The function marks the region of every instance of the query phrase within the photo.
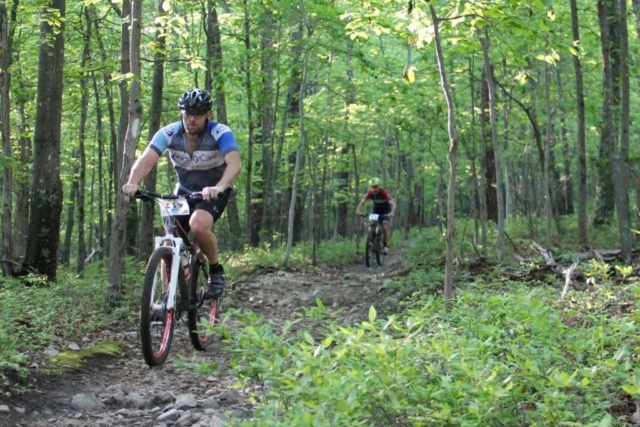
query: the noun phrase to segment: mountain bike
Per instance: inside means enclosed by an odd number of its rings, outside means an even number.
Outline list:
[[[374,262],[374,256],[376,262],[380,267],[384,263],[386,256],[382,246],[382,224],[379,222],[380,214],[362,214],[363,218],[368,216],[369,221],[369,225],[367,233],[365,252],[365,258],[366,266],[371,267]]]
[[[195,349],[204,352],[214,339],[209,332],[210,328],[215,326],[219,318],[220,306],[218,299],[205,300],[204,296],[208,286],[209,268],[208,260],[175,219],[179,215],[188,215],[194,203],[202,200],[202,193],[195,193],[184,196],[164,195],[139,189],[134,196],[142,201],[158,203],[166,235],[155,237],[155,245],[146,268],[141,301],[140,318],[140,331],[142,352],[145,361],[150,367],[163,365],[169,354],[175,325],[186,312],[190,339]]]

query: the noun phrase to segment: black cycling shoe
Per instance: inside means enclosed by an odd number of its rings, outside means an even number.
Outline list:
[[[210,300],[217,299],[221,297],[224,289],[226,278],[223,267],[219,264],[211,268],[210,275],[208,281],[208,288],[204,295],[204,300]]]

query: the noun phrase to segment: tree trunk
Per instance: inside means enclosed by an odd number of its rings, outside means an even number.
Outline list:
[[[156,132],[160,129],[162,114],[162,103],[164,88],[164,76],[166,56],[166,48],[164,30],[158,22],[156,29],[153,70],[153,75],[151,91],[151,102],[149,110],[149,124],[148,141],[151,141]],[[142,203],[141,210],[141,215],[138,233],[139,237],[136,257],[138,261],[146,261],[150,256],[154,246],[154,221],[155,203]],[[154,167],[147,175],[144,180],[144,186],[146,190],[155,192],[157,184],[157,167]],[[158,14],[161,16],[167,15],[160,1],[158,5]]]
[[[283,261],[283,266],[288,266],[289,259],[294,241],[296,217],[296,212],[300,209],[296,207],[298,196],[299,174],[301,168],[304,149],[305,136],[304,121],[304,102],[303,102],[306,86],[308,67],[308,59],[310,51],[308,44],[310,34],[308,21],[306,15],[304,0],[300,0],[300,10],[302,15],[301,22],[307,29],[307,37],[304,38],[304,56],[302,62],[301,78],[299,84],[299,90],[297,98],[298,104],[299,126],[299,138],[296,156],[291,193],[288,223],[287,244],[285,254]],[[300,35],[302,38],[302,28],[300,28]]]
[[[86,128],[89,98],[88,93],[88,70],[85,69],[87,64],[90,60],[91,21],[91,16],[87,7],[84,11],[84,16],[86,20],[86,27],[84,37],[83,55],[81,62],[81,69],[83,74],[80,82],[81,90],[81,97],[80,110],[81,108],[79,131],[79,145],[78,149],[79,153],[79,189],[77,202],[78,210],[78,252],[76,270],[79,274],[84,270],[86,254],[86,246],[84,234],[85,228],[85,202],[86,180],[86,157],[85,148]]]
[[[124,147],[122,168],[120,174],[118,188],[122,187],[127,181],[131,167],[133,163],[138,139],[142,114],[142,106],[140,102],[140,48],[142,0],[132,0],[132,11],[131,40],[130,47],[131,69],[133,76],[130,87],[129,118]],[[124,266],[126,217],[129,209],[129,203],[119,190],[116,194],[116,208],[114,224],[111,236],[111,252],[109,256],[109,285],[106,300],[107,309],[115,307],[121,296],[122,290],[122,274]]]
[[[29,197],[31,190],[30,180],[26,177],[30,176],[32,160],[32,141],[27,135],[28,125],[25,110],[25,104],[26,100],[22,99],[19,104],[19,109],[20,124],[18,129],[20,133],[19,144],[20,156],[19,169],[23,178],[17,181],[16,202],[14,207],[15,217],[12,238],[14,253],[17,260],[25,260],[27,238],[28,238],[30,203]],[[24,84],[20,83],[20,87],[24,90]]]
[[[260,132],[256,137],[261,147],[261,177],[260,190],[254,193],[261,194],[260,206],[254,205],[254,221],[255,227],[252,231],[252,245],[254,245],[266,236],[270,236],[273,229],[273,224],[272,211],[269,207],[273,205],[273,189],[276,185],[271,175],[273,168],[273,154],[272,150],[275,126],[274,89],[274,75],[273,64],[276,60],[274,49],[274,19],[272,11],[266,8],[260,19],[260,39],[261,43],[260,54],[260,80],[261,84],[259,92],[260,102],[260,107],[258,108]],[[256,230],[259,223],[260,229]],[[270,237],[266,238],[270,241]]]
[[[560,111],[561,137],[564,168],[561,183],[563,186],[563,202],[564,200],[562,214],[571,215],[574,213],[574,206],[573,201],[574,197],[573,190],[573,181],[571,175],[571,163],[569,143],[568,142],[564,108],[561,102],[557,105]],[[563,91],[561,67],[558,65],[556,72],[556,77],[558,93],[558,99],[563,99],[564,95]]]
[[[13,159],[10,134],[10,100],[9,93],[10,89],[11,73],[10,67],[12,63],[13,50],[12,45],[13,31],[8,27],[14,20],[10,21],[7,15],[6,2],[2,2],[0,6],[0,133],[2,137],[2,153],[5,161],[9,163]],[[0,258],[7,260],[1,264],[5,276],[11,276],[13,272],[13,264],[8,261],[13,261],[12,236],[12,209],[13,177],[11,165],[3,165],[2,189],[2,251]],[[16,1],[13,8],[17,7],[18,1]]]
[[[585,119],[584,88],[580,57],[573,54],[573,60],[576,85],[576,92],[577,114],[578,118],[577,127],[577,138],[576,142],[577,152],[577,172],[578,180],[577,184],[578,198],[578,239],[581,246],[584,250],[588,247],[587,212],[587,179],[585,137]],[[572,33],[574,44],[580,40],[578,15],[577,10],[576,0],[570,0],[572,23]]]
[[[102,110],[96,77],[92,70],[92,79],[96,110],[96,129],[98,154],[97,159],[97,172],[99,177],[98,184],[98,224],[96,232],[96,244],[99,249],[98,258],[102,259],[105,246],[104,237],[105,224],[104,223],[104,188],[109,185],[103,178],[104,144]]]
[[[34,138],[33,184],[31,198],[29,232],[27,246],[26,263],[52,280],[56,279],[61,214],[63,193],[60,175],[60,157],[62,98],[64,51],[64,34],[65,0],[52,0],[48,6],[49,10],[56,11],[62,19],[55,28],[46,20],[42,20],[41,29],[43,40],[40,46],[39,55],[36,122]]]
[[[553,247],[552,230],[552,222],[553,215],[551,195],[550,189],[551,185],[550,169],[552,164],[551,157],[552,123],[553,115],[551,110],[550,93],[550,73],[549,64],[545,62],[545,91],[546,113],[547,118],[545,144],[545,157],[546,161],[543,176],[544,185],[543,186],[544,207],[546,227],[546,247],[551,251]]]
[[[611,151],[617,143],[617,126],[615,121],[617,117],[616,110],[619,105],[620,77],[620,59],[616,41],[619,37],[618,19],[615,6],[608,0],[598,1],[598,14],[600,23],[602,52],[605,56],[605,43],[607,43],[606,58],[603,58],[603,79],[611,78],[611,83],[604,81],[605,99],[603,103],[603,121],[600,136],[599,157],[596,165],[598,172],[598,184],[596,188],[596,197],[594,218],[592,222],[595,227],[611,223],[616,204],[613,170],[617,166],[610,163],[616,153]],[[607,119],[614,120],[613,124],[607,123]],[[607,111],[610,107],[614,111]],[[615,136],[610,132],[616,132]],[[607,66],[611,69],[605,70]],[[611,112],[614,115],[608,116]],[[611,99],[607,100],[608,95]]]
[[[488,90],[491,136],[493,147],[493,156],[495,164],[496,191],[497,209],[498,243],[498,261],[503,261],[505,257],[504,238],[504,211],[503,192],[500,145],[498,141],[498,134],[496,116],[496,93],[492,67],[490,62],[489,53],[490,42],[486,27],[482,37],[480,38],[483,50],[485,72]]]
[[[78,173],[78,167],[77,165],[73,167],[72,176],[73,174],[71,189],[69,196],[66,215],[65,234],[64,243],[60,251],[59,262],[62,265],[69,265],[70,261],[71,247],[72,238],[75,226],[75,208],[77,201],[77,197],[79,184],[77,179]],[[78,151],[74,150],[74,157],[78,157]]]
[[[113,203],[114,197],[117,191],[115,187],[118,176],[116,172],[118,169],[118,159],[121,154],[118,154],[118,136],[116,128],[116,123],[113,93],[111,89],[111,77],[109,71],[103,71],[103,82],[105,90],[109,121],[110,139],[110,150],[108,175],[107,198],[106,196],[107,206],[106,224],[104,230],[106,230],[105,249],[106,254],[110,253],[110,247],[113,212]],[[105,63],[109,63],[103,41],[99,31],[98,19],[94,19],[95,31],[95,39],[97,40],[102,61]],[[94,90],[97,99],[99,93],[95,88]],[[130,3],[127,3],[127,7],[130,7]],[[119,11],[117,12],[122,15]]]
[[[226,96],[224,84],[224,78],[223,57],[221,39],[221,34],[218,21],[217,6],[213,0],[207,0],[207,41],[208,39],[207,58],[210,65],[206,74],[205,85],[210,92],[214,95],[216,110],[216,121],[220,123],[228,124],[226,104]],[[242,228],[240,224],[240,219],[237,204],[236,194],[234,191],[230,196],[227,204],[226,215],[229,224],[231,239],[231,247],[236,248],[240,247],[241,243]]]
[[[447,102],[448,110],[448,131],[450,142],[448,157],[450,170],[448,191],[447,210],[447,230],[445,236],[446,247],[444,289],[444,297],[448,299],[453,297],[454,226],[455,224],[455,197],[458,142],[455,125],[455,108],[447,80],[438,27],[439,24],[434,7],[429,5],[430,12],[433,24],[434,34],[434,39],[436,50],[438,66],[442,89]]]
[[[626,162],[624,148],[618,149],[618,130],[615,122],[620,110],[620,123],[624,132],[624,127],[628,125],[628,94],[624,95],[627,106],[622,109],[617,108],[622,100],[617,94],[620,88],[616,81],[628,90],[628,81],[625,85],[622,81],[624,76],[623,70],[627,70],[626,76],[628,80],[628,69],[624,64],[626,60],[624,49],[621,44],[625,42],[620,38],[612,38],[613,35],[626,35],[626,16],[621,19],[615,3],[607,0],[598,0],[598,12],[601,34],[601,42],[603,61],[603,75],[604,97],[602,114],[603,118],[602,141],[608,148],[610,167],[609,173],[614,181],[613,191],[618,221],[621,249],[621,258],[629,264],[631,257],[631,233],[628,208],[628,180],[626,174]],[[612,25],[619,25],[619,28],[612,28]],[[625,116],[622,110],[626,108],[627,112]]]

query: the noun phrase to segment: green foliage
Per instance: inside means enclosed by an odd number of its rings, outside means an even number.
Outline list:
[[[596,284],[600,284],[608,282],[613,272],[611,269],[610,265],[604,262],[593,259],[590,259],[585,269],[585,274],[591,283]]]
[[[440,298],[425,293],[415,295],[414,305],[403,316],[380,319],[374,306],[370,309],[368,320],[351,327],[340,326],[316,312],[311,327],[306,314],[300,316],[301,321],[279,325],[263,322],[253,315],[237,313],[237,320],[244,322],[228,347],[233,354],[232,369],[244,383],[260,383],[263,391],[253,396],[257,405],[254,416],[264,426],[402,425],[407,426],[550,425],[623,425],[623,421],[611,416],[613,406],[625,398],[625,393],[640,395],[640,372],[635,367],[634,356],[638,351],[636,314],[615,317],[606,312],[613,290],[602,286],[598,292],[584,293],[570,302],[557,302],[557,290],[542,286],[532,290],[513,282],[510,292],[493,291],[491,286],[479,285],[471,291],[459,291],[455,305],[447,309]],[[619,296],[633,300],[640,292],[638,285],[628,285],[622,292],[616,287]],[[235,420],[231,425],[252,426],[254,421]]]
[[[7,371],[14,371],[23,376],[27,376],[29,372],[27,363],[31,352],[40,352],[51,344],[62,350],[70,342],[82,343],[82,338],[86,337],[92,340],[99,340],[102,331],[107,329],[111,322],[122,319],[134,321],[139,301],[139,287],[140,281],[138,267],[129,261],[127,271],[135,271],[134,275],[125,276],[125,283],[122,307],[108,315],[105,310],[106,280],[107,272],[104,264],[91,264],[80,279],[74,272],[62,270],[58,272],[58,281],[52,283],[39,276],[29,276],[23,280],[8,278],[0,282],[0,299],[4,302],[0,313],[0,379],[5,378]],[[94,353],[108,350],[106,343],[86,352],[75,355],[81,358]],[[6,389],[6,382],[3,393],[16,393],[17,389]]]
[[[246,248],[241,252],[232,254],[225,263],[235,274],[242,273],[251,272],[261,268],[280,266],[286,249],[284,245],[277,247],[266,244],[259,248]],[[356,262],[360,259],[356,243],[350,240],[338,239],[333,240],[321,243],[316,249],[316,254],[319,265],[343,265]],[[289,267],[294,268],[301,268],[311,265],[312,247],[310,243],[302,243],[293,247],[289,262]]]

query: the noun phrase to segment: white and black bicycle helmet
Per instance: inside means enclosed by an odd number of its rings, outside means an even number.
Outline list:
[[[190,90],[183,93],[180,97],[178,101],[178,106],[181,110],[190,111],[207,111],[211,110],[213,102],[210,95],[207,91],[201,89],[195,88]]]

